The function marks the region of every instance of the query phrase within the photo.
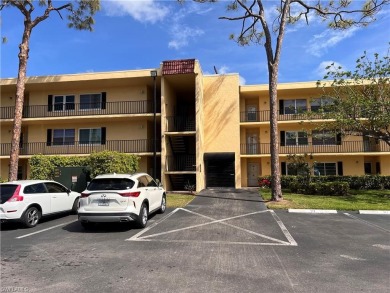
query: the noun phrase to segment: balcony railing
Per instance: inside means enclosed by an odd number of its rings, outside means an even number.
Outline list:
[[[263,122],[270,121],[270,112],[269,110],[265,110],[263,111],[251,111],[241,112],[240,115],[240,122]],[[324,119],[324,115],[323,113],[319,113],[311,112],[310,116],[306,113],[305,112],[293,114],[281,114],[278,110],[278,121],[302,120],[304,120],[313,119],[311,120],[320,119]]]
[[[180,132],[191,131],[195,131],[195,116],[168,116],[167,118],[166,116],[167,122],[167,131],[170,132]]]
[[[279,146],[279,153],[282,154],[310,153],[348,153],[371,152],[390,152],[390,146],[383,142],[378,143],[380,144],[358,141],[346,141],[338,145],[314,145],[311,143],[305,145]],[[241,154],[246,155],[270,154],[270,143],[251,143],[249,144],[241,144]]]
[[[85,144],[85,142],[74,142],[74,144],[68,145],[49,145],[45,142],[22,143],[20,150],[20,155],[32,155],[36,154],[51,155],[74,154],[88,154],[105,150],[116,151],[124,153],[149,153],[153,152],[153,146],[154,148],[153,140],[143,139],[145,140],[109,140],[104,143],[106,144]],[[1,156],[6,156],[10,155],[11,143],[1,143]],[[157,152],[161,152],[161,142],[157,140]]]
[[[175,156],[167,156],[166,159],[166,171],[187,171],[191,172],[196,171],[196,159],[195,155],[177,155]]]
[[[104,115],[127,114],[140,114],[153,113],[153,101],[144,100],[142,101],[130,101],[112,102],[89,104],[81,103],[46,105],[40,105],[24,106],[23,111],[23,118],[59,117],[78,116]],[[0,107],[0,119],[13,119],[14,115],[15,107]],[[156,105],[159,112],[160,106]]]

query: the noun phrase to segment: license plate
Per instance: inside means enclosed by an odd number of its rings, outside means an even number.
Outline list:
[[[98,204],[98,206],[109,206],[109,202],[107,201],[99,201]]]

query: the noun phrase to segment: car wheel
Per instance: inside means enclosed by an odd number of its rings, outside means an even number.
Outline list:
[[[137,222],[139,228],[143,228],[147,225],[148,219],[148,209],[146,204],[144,202],[141,207],[139,216]]]
[[[79,206],[79,198],[76,198],[73,204],[71,212],[73,214],[77,214],[77,213]]]
[[[36,226],[41,217],[41,213],[37,207],[31,207],[27,209],[23,216],[22,221],[25,226],[30,228]]]
[[[161,214],[163,214],[166,210],[166,196],[167,195],[163,194],[161,202],[161,206],[158,212]]]

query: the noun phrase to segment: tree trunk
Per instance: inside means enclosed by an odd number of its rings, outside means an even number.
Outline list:
[[[277,65],[273,64],[269,64],[269,84],[270,106],[270,137],[271,145],[270,149],[271,157],[271,165],[272,187],[272,200],[278,201],[282,199],[281,180],[280,170],[279,163],[279,145],[278,122],[277,89],[278,74]]]
[[[17,180],[18,166],[19,158],[19,154],[22,120],[22,116],[24,100],[24,96],[26,77],[28,55],[29,53],[29,42],[31,34],[32,28],[32,24],[26,21],[24,25],[24,30],[23,35],[22,42],[19,47],[20,51],[18,56],[19,60],[19,68],[16,89],[15,108],[13,128],[11,144],[10,158],[9,173],[8,180],[10,181]]]

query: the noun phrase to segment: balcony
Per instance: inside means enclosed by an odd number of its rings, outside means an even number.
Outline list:
[[[279,153],[282,154],[312,153],[314,154],[321,153],[347,153],[382,152],[390,152],[390,146],[383,142],[380,142],[379,144],[360,141],[347,141],[342,143],[339,145],[314,145],[311,143],[305,145],[279,146]],[[249,144],[241,144],[241,149],[240,153],[243,155],[259,155],[270,154],[270,143],[251,143]]]
[[[167,156],[166,159],[166,171],[169,172],[179,172],[177,171],[184,172],[195,172],[196,170],[196,156],[194,155],[178,155],[174,156]]]
[[[140,101],[131,101],[111,102],[92,104],[78,103],[50,105],[40,105],[24,106],[23,111],[23,118],[34,118],[57,117],[82,116],[101,115],[130,114],[142,114],[153,113],[153,101],[144,100]],[[14,115],[15,107],[0,107],[0,119],[13,119]],[[160,111],[159,104],[157,110]]]
[[[167,132],[178,132],[195,131],[195,116],[168,116],[167,118],[166,116],[167,125],[166,130],[167,128]]]
[[[241,112],[240,115],[240,122],[269,122],[270,120],[270,110],[266,110],[262,111],[249,111]],[[278,112],[278,121],[282,121],[307,120],[324,119],[324,114],[322,113],[318,113],[312,112],[309,117],[309,115],[305,112],[293,114],[280,114],[280,112]]]
[[[45,142],[39,142],[25,143],[21,144],[20,155],[32,155],[36,154],[51,155],[59,155],[88,154],[105,150],[121,152],[122,153],[131,153],[135,154],[144,153],[152,153],[154,144],[152,139],[144,139],[142,140],[109,140],[104,143],[106,144],[87,144],[78,142],[74,142],[74,144],[68,145],[49,145]],[[1,156],[10,156],[11,143],[2,143],[0,146]],[[157,152],[161,152],[161,142],[157,140]]]

